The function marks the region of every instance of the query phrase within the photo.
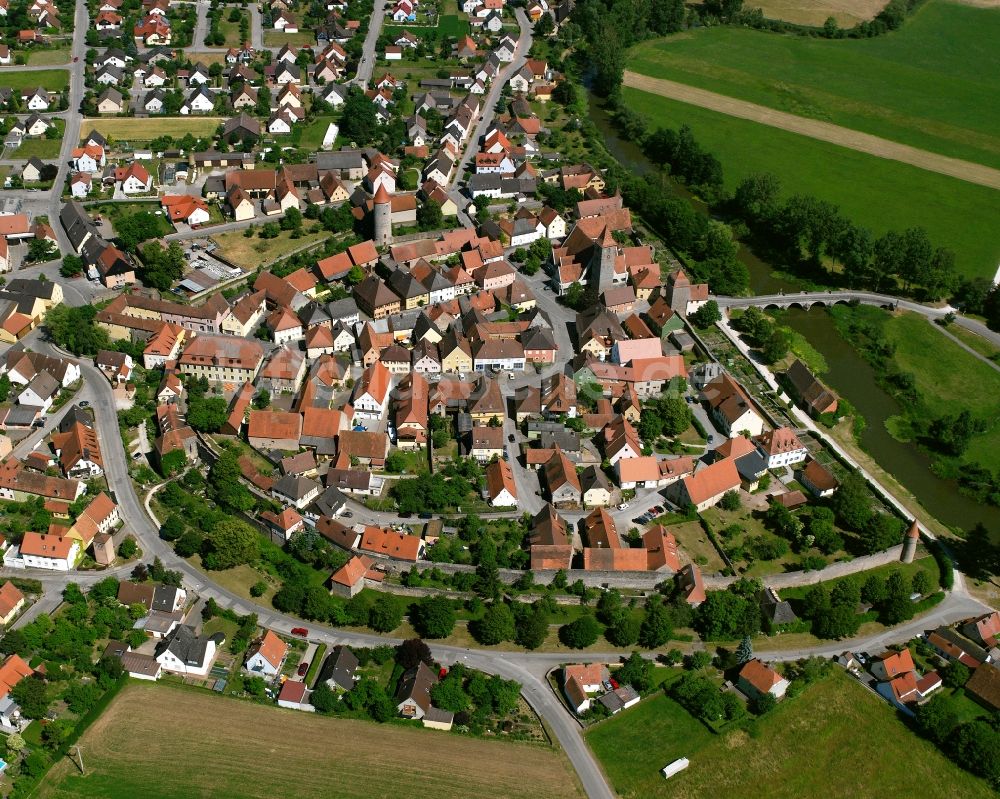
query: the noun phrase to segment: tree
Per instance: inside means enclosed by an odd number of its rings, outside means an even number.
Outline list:
[[[731,590],[709,592],[705,601],[697,610],[695,617],[695,626],[706,640],[724,640],[743,637],[758,632],[760,628],[760,610],[755,600],[750,600],[735,593]]]
[[[750,704],[750,708],[754,714],[760,716],[765,714],[777,706],[777,699],[770,693],[763,693],[755,695]]]
[[[247,511],[253,508],[256,503],[254,497],[246,487],[239,482],[241,473],[238,461],[238,455],[236,451],[231,449],[225,449],[209,469],[207,483],[207,493],[210,498],[224,508],[239,511]]]
[[[374,105],[359,88],[352,87],[344,103],[344,110],[341,122],[341,133],[347,138],[359,146],[370,144],[378,136],[379,126]]]
[[[25,746],[25,742],[22,736],[15,732],[7,736],[6,743],[6,747],[10,753],[18,753],[24,750]]]
[[[970,668],[959,661],[953,661],[944,668],[943,681],[946,686],[955,689],[962,687],[967,683],[971,676]]]
[[[162,455],[159,459],[159,468],[160,474],[164,477],[168,477],[177,473],[184,469],[187,464],[187,455],[183,449],[177,449]]]
[[[596,642],[601,632],[601,627],[595,618],[588,614],[580,617],[574,621],[560,627],[559,632],[559,639],[565,645],[574,649],[581,649],[590,646]]]
[[[898,544],[902,539],[904,524],[900,519],[887,513],[873,513],[861,534],[860,539],[866,553],[873,553],[882,551]]]
[[[725,510],[730,511],[735,511],[740,509],[741,505],[740,493],[736,490],[730,490],[723,495],[719,502],[720,506]]]
[[[42,679],[34,676],[30,676],[17,683],[10,691],[10,695],[21,708],[22,715],[31,719],[40,719],[44,717],[49,707],[49,699],[46,685]]]
[[[394,595],[384,593],[379,595],[369,610],[367,625],[378,632],[387,633],[395,629],[402,623],[403,615],[403,606]]]
[[[912,617],[913,613],[913,605],[909,598],[910,592],[909,581],[903,573],[897,570],[892,572],[889,576],[886,583],[886,597],[880,608],[883,620],[888,624],[897,624]]]
[[[516,619],[514,640],[518,645],[530,650],[537,649],[546,640],[548,633],[548,615],[541,607],[533,607],[519,612]]]
[[[628,647],[633,645],[639,640],[640,632],[640,623],[628,610],[622,609],[616,613],[605,629],[605,636],[612,645],[619,647]]]
[[[856,472],[851,472],[842,479],[840,486],[831,499],[831,507],[842,526],[856,532],[863,531],[872,515],[871,501],[867,486],[863,478]]]
[[[631,685],[635,690],[641,693],[652,687],[653,669],[653,663],[645,659],[637,652],[632,653],[615,675],[619,683]]]
[[[390,473],[395,474],[405,472],[407,463],[405,455],[398,450],[394,450],[385,458],[385,470]]]
[[[733,200],[737,213],[746,221],[750,223],[770,222],[776,217],[779,207],[781,191],[780,182],[777,177],[769,173],[754,173],[744,178],[736,188]]]
[[[190,398],[186,420],[192,428],[200,432],[217,432],[225,422],[228,417],[228,406],[224,398],[218,397],[200,397],[198,398]]]
[[[271,396],[268,390],[261,388],[254,395],[251,402],[253,408],[257,410],[263,410],[270,406],[271,402]]]
[[[456,619],[455,609],[450,599],[442,596],[435,596],[425,598],[415,605],[411,612],[411,620],[420,637],[435,639],[448,637],[453,631]]]
[[[438,230],[443,226],[444,220],[440,203],[431,200],[427,200],[418,207],[417,214],[417,221],[421,230],[427,231]]]
[[[129,252],[135,252],[140,243],[156,238],[162,234],[161,219],[149,211],[141,211],[125,216],[119,217],[114,224],[118,239],[123,249]]]
[[[753,659],[753,647],[751,639],[749,636],[745,636],[737,649],[736,654],[737,662],[742,665]]]
[[[451,712],[458,713],[467,709],[471,703],[470,697],[464,690],[461,676],[458,671],[453,670],[445,678],[431,687],[431,697],[435,705]]]
[[[59,271],[61,276],[69,278],[75,277],[83,273],[84,269],[84,263],[82,258],[76,255],[71,254],[64,257]]]
[[[413,668],[422,662],[429,665],[433,663],[433,659],[429,648],[424,641],[418,638],[404,640],[397,648],[395,659],[398,664],[405,670]]]
[[[927,595],[933,590],[934,582],[929,572],[925,570],[921,570],[912,576],[912,590],[916,593],[923,595]]]
[[[689,316],[689,320],[697,327],[703,329],[707,329],[722,319],[722,315],[715,300],[710,300],[699,308]]]
[[[181,516],[175,513],[171,513],[165,520],[160,529],[160,537],[167,541],[175,541],[183,534],[186,528],[186,524]]]
[[[514,615],[509,605],[503,602],[495,601],[486,608],[482,618],[471,626],[471,632],[478,642],[484,645],[495,645],[514,638],[515,630],[515,622]]]
[[[252,597],[257,598],[263,595],[267,590],[268,584],[264,581],[257,581],[250,586],[249,592]]]
[[[259,556],[259,534],[248,524],[238,519],[230,518],[217,523],[209,537],[211,550],[205,559],[206,567],[212,569],[226,569],[256,560]]]
[[[341,703],[337,695],[330,687],[326,681],[318,681],[310,696],[310,702],[316,710],[322,713],[329,713],[335,711]]]
[[[129,536],[122,541],[123,542],[119,545],[118,556],[126,560],[134,558],[138,551],[138,546],[134,537]]]
[[[655,649],[664,645],[670,638],[673,633],[669,612],[665,606],[659,601],[650,601],[647,605],[645,616],[639,628],[638,642],[644,649]]]
[[[938,745],[945,743],[958,723],[958,717],[951,702],[942,694],[936,694],[928,702],[918,705],[915,710],[915,722],[920,733]]]
[[[100,349],[111,349],[111,341],[106,331],[95,324],[97,310],[92,304],[72,307],[65,304],[61,304],[47,311],[45,324],[54,342],[61,347],[77,355],[94,356]]]

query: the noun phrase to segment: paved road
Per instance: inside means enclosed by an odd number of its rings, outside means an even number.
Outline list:
[[[627,86],[737,118],[744,119],[879,157],[908,164],[915,167],[991,188],[1000,189],[1000,170],[976,163],[946,156],[824,121],[801,116],[674,81],[644,75],[625,70],[623,83]]]
[[[376,60],[376,46],[385,18],[386,0],[375,0],[363,48],[354,82],[362,88],[366,88],[372,78]]]
[[[483,112],[477,125],[464,149],[462,157],[454,168],[450,182],[446,188],[450,197],[459,209],[458,218],[464,226],[472,226],[473,222],[465,210],[470,200],[458,190],[458,183],[463,179],[464,173],[471,159],[478,150],[480,140],[486,135],[496,113],[496,107],[500,99],[503,87],[507,85],[511,76],[524,65],[529,51],[532,45],[532,26],[522,8],[516,8],[515,13],[520,30],[518,41],[513,60],[502,68],[486,94],[482,98]]]

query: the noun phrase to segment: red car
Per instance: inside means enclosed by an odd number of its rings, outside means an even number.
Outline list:
[[[304,661],[298,665],[297,674],[300,677],[304,676],[307,672],[310,664],[306,661]]]
[[[303,637],[308,637],[308,629],[301,627],[296,627],[291,629],[291,634],[296,636]]]

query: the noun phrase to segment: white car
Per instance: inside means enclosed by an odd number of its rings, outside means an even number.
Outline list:
[[[629,505],[628,503],[621,503],[617,505],[617,509],[620,510],[624,510],[628,509]]]

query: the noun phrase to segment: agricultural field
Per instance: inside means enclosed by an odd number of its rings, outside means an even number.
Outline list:
[[[957,271],[963,275],[993,278],[1000,259],[1000,242],[995,235],[993,220],[1000,217],[1000,192],[995,190],[781,130],[625,87],[622,92],[626,103],[647,118],[650,126],[690,127],[699,143],[722,162],[727,190],[733,190],[742,178],[757,172],[771,172],[779,178],[785,194],[806,193],[837,204],[846,217],[880,235],[887,229],[901,230],[915,226],[924,227],[935,246],[943,246],[955,251]],[[924,202],[926,197],[934,197],[934,203]]]
[[[765,17],[805,25],[821,26],[827,18],[832,16],[841,27],[850,27],[862,21],[873,19],[885,5],[884,0],[829,0],[829,2],[808,0],[766,0],[755,5],[761,8]]]
[[[734,27],[716,27],[642,43],[630,52],[627,69],[658,78],[665,78],[798,115],[829,122],[937,153],[1000,168],[1000,70],[988,66],[996,63],[995,42],[1000,33],[1000,10],[970,7],[940,0],[930,0],[896,32],[869,39],[831,40],[770,33]]]
[[[220,117],[206,117],[197,116],[181,118],[131,118],[127,117],[82,119],[80,128],[82,137],[88,135],[90,131],[95,129],[104,137],[118,141],[147,142],[161,136],[171,136],[175,138],[181,138],[189,133],[196,137],[211,137],[225,118]]]
[[[512,799],[570,799],[580,796],[575,776],[564,756],[543,746],[494,742],[398,725],[324,717],[218,697],[209,693],[162,685],[130,684],[80,740],[88,772],[84,777],[69,759],[56,764],[35,796],[41,799],[100,797],[106,799],[155,796],[159,799],[187,799],[192,796],[191,774],[198,774],[197,795],[222,799],[333,796],[343,799],[395,796],[434,798],[503,796]],[[399,757],[400,752],[420,753],[418,757]]]
[[[69,79],[69,72],[65,69],[59,69],[28,71],[19,70],[15,67],[0,68],[0,85],[7,86],[16,90],[31,88],[42,87],[49,91],[62,91],[68,87]]]
[[[931,744],[912,733],[889,706],[839,670],[810,686],[799,696],[785,701],[755,724],[754,733],[738,729],[716,736],[663,693],[592,727],[585,735],[617,792],[625,799],[668,797],[675,799],[724,796],[730,799],[869,796],[877,794],[933,798],[994,796],[987,784],[956,766]],[[692,761],[688,769],[665,781],[659,770],[674,759],[687,756]]]

